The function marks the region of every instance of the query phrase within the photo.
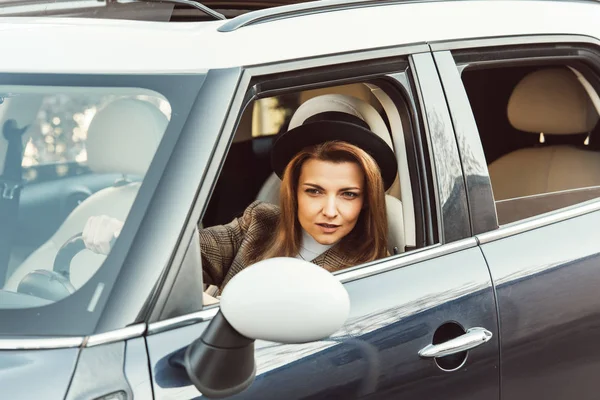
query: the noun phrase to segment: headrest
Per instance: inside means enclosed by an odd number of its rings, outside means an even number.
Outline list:
[[[148,102],[135,99],[119,99],[110,103],[96,113],[89,126],[86,145],[88,165],[92,171],[99,173],[119,173],[144,177],[168,124],[168,119],[157,107]]]
[[[372,106],[361,100],[348,96],[337,94],[330,94],[312,98],[301,105],[292,117],[288,130],[277,139],[271,151],[271,163],[274,171],[281,179],[290,160],[304,148],[330,141],[343,141],[358,147],[370,155],[377,164],[381,172],[385,190],[392,185],[398,172],[397,163],[391,144],[391,139],[382,118]]]
[[[292,117],[289,124],[288,131],[303,124],[305,120],[316,114],[324,112],[342,112],[353,115],[363,120],[368,125],[370,130],[377,135],[387,143],[389,147],[393,149],[391,138],[384,120],[374,107],[365,101],[348,95],[338,94],[327,94],[312,98],[303,103],[296,111]]]
[[[527,75],[516,85],[509,99],[507,110],[508,118],[512,126],[517,129],[526,132],[550,134],[577,134],[590,132],[595,126],[599,118],[598,114],[588,94],[573,72],[566,68],[549,68],[533,72]]]

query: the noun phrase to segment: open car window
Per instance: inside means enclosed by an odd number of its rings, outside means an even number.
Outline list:
[[[402,130],[409,125],[409,115],[398,113],[397,106],[383,90],[374,84],[357,83],[288,93],[272,97],[263,98],[250,103],[243,113],[218,181],[200,225],[202,229],[225,225],[241,217],[251,203],[256,202],[279,206],[281,180],[272,172],[270,153],[275,142],[289,127],[290,120],[300,105],[309,100],[319,96],[332,94],[346,96],[362,101],[371,106],[381,119],[382,129],[379,134],[384,141],[398,153],[397,157],[401,160],[406,160],[407,145],[405,141],[405,135],[413,134]],[[388,254],[391,256],[404,253],[416,247],[416,227],[421,216],[416,215],[411,182],[417,178],[409,173],[409,164],[400,162],[399,170],[394,183],[387,191],[385,197],[388,228]],[[209,305],[218,302],[221,288],[216,285],[207,285],[204,304]]]

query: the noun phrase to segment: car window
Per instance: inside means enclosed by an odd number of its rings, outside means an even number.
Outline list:
[[[387,101],[386,106],[398,112],[396,105],[383,95],[380,88],[359,83],[350,85],[327,87],[321,89],[292,93],[281,96],[264,98],[249,104],[236,131],[234,139],[200,225],[200,240],[202,247],[203,267],[213,261],[220,263],[237,263],[230,258],[237,256],[226,251],[216,250],[212,247],[229,247],[234,252],[238,250],[239,243],[234,243],[230,240],[247,218],[252,208],[263,219],[272,219],[270,215],[262,214],[264,210],[279,206],[281,181],[274,173],[271,164],[271,150],[276,140],[288,129],[290,120],[302,103],[319,96],[335,94],[349,97],[367,105],[381,122],[382,138],[400,153],[407,152],[404,136],[413,134],[402,130],[411,125],[409,114],[404,111],[395,115],[390,109],[386,110],[380,99]],[[416,216],[411,183],[411,174],[407,172],[402,180],[398,174],[393,185],[387,190],[385,198],[388,227],[388,256],[405,253],[417,247],[415,241],[417,226],[421,224],[421,215]],[[212,277],[205,275],[204,280],[208,282],[205,294],[205,305],[217,302],[223,285],[223,281],[210,285]],[[399,165],[401,170],[415,169],[416,165]],[[397,118],[395,129],[390,129],[390,118]],[[253,136],[247,137],[248,126],[252,127]],[[249,115],[248,109],[252,110],[252,119]],[[407,160],[406,153],[400,159]],[[244,226],[240,229],[254,229]]]
[[[462,73],[462,79],[474,114],[487,162],[500,225],[509,223],[600,197],[600,178],[599,125],[600,101],[598,95],[598,76],[586,70],[586,75],[575,65],[558,63],[552,64],[502,67],[466,68]]]
[[[0,86],[2,101],[0,105],[0,123],[5,138],[17,133],[22,138],[23,152],[14,163],[15,149],[10,141],[4,141],[0,147],[0,166],[5,176],[21,172],[25,183],[18,196],[12,199],[5,197],[0,205],[3,212],[14,203],[18,218],[3,217],[3,223],[11,225],[10,244],[3,235],[2,259],[6,261],[6,279],[0,292],[0,307],[23,308],[55,302],[69,296],[80,288],[99,270],[115,239],[90,250],[86,249],[81,236],[90,217],[103,217],[116,221],[114,227],[122,227],[169,122],[171,111],[169,102],[163,95],[146,89],[132,88],[92,88],[70,87]]]

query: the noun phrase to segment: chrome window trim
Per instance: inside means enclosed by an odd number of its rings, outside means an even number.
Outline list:
[[[105,344],[113,343],[125,340],[139,337],[143,336],[147,329],[147,325],[145,323],[141,323],[117,330],[99,334],[88,336],[84,342],[83,347],[92,347]]]
[[[58,337],[56,338],[22,338],[0,339],[0,350],[41,350],[52,349],[75,348],[80,347],[84,344],[85,337]]]
[[[593,186],[586,186],[570,189],[558,190],[549,192],[539,193],[534,194],[510,198],[499,200],[495,200],[496,204],[515,200],[526,199],[535,199],[544,197],[550,195],[562,194],[575,193],[592,189],[600,189],[600,185],[595,185]]]
[[[484,244],[512,236],[549,225],[559,222],[577,217],[594,212],[600,211],[600,198],[599,198],[548,213],[526,219],[502,226],[496,230],[488,232],[475,236],[479,244]]]
[[[442,256],[478,246],[475,238],[468,238],[444,245],[435,245],[403,254],[392,256],[380,261],[375,261],[368,264],[351,268],[334,274],[342,284],[365,278],[410,265],[415,263],[427,261]],[[157,322],[148,325],[147,335],[150,335],[202,322],[210,321],[221,308],[217,305],[202,311]]]
[[[0,338],[0,350],[38,350],[93,347],[104,344],[108,344],[122,341],[143,336],[146,332],[147,326],[144,322],[121,329],[88,336],[66,337],[22,338]]]
[[[477,246],[477,241],[473,238],[468,238],[442,245],[438,244],[403,254],[386,258],[386,259],[365,265],[347,269],[335,274],[341,283],[346,283],[383,273],[396,269],[405,267],[409,265],[422,262]]]
[[[170,330],[198,323],[212,320],[221,308],[217,305],[194,313],[172,318],[152,323],[148,325],[148,335],[151,335]]]

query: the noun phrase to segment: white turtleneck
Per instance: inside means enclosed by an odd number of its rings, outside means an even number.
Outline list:
[[[302,259],[307,261],[311,261],[335,245],[336,244],[328,245],[324,245],[319,243],[310,235],[304,230],[302,230],[302,242],[301,247],[299,253],[295,258]]]

